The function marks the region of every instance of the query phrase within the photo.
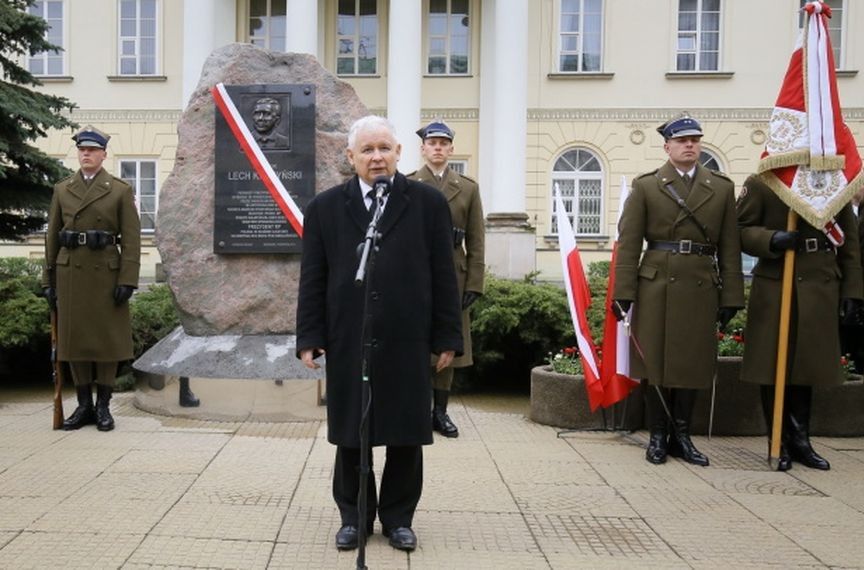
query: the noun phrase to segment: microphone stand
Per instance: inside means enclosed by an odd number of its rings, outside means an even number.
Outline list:
[[[369,439],[369,412],[371,408],[372,392],[369,380],[369,367],[372,330],[369,303],[371,291],[370,278],[374,269],[375,255],[378,249],[377,242],[380,237],[377,228],[383,209],[383,189],[378,191],[373,203],[375,207],[372,218],[367,228],[355,278],[355,287],[365,285],[364,298],[364,311],[361,332],[362,351],[361,366],[362,375],[361,390],[361,416],[359,429],[360,459],[358,505],[358,553],[356,564],[357,570],[366,570],[365,559],[365,547],[367,535],[367,487],[370,470],[369,459],[370,452]]]

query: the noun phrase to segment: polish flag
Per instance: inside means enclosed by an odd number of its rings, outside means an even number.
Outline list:
[[[864,185],[861,158],[851,131],[843,121],[836,80],[835,64],[827,21],[832,12],[827,3],[820,0],[807,2],[804,7],[804,25],[795,47],[769,123],[769,135],[758,168],[761,177],[789,207],[814,227],[821,227],[834,245],[841,245],[845,239],[842,232],[832,219]]]
[[[587,311],[591,301],[590,292],[573,230],[566,212],[557,182],[555,188],[557,226],[563,273],[572,323],[575,331],[580,358],[582,364],[589,405],[592,413],[603,404],[603,388],[599,376],[597,351],[587,323]]]
[[[617,320],[612,310],[613,294],[615,283],[615,267],[618,246],[616,225],[616,237],[613,248],[606,299],[606,315],[604,325],[604,330],[600,376],[603,389],[603,397],[602,406],[606,408],[626,398],[629,394],[640,383],[630,377],[630,364],[629,335],[625,324]],[[618,217],[619,221],[628,192],[626,177],[622,176],[619,203],[619,210]],[[628,312],[628,321],[632,312],[632,306]]]

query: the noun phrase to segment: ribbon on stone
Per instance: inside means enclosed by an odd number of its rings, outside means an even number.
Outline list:
[[[303,238],[303,213],[297,205],[278,177],[245,123],[222,82],[211,88],[211,93],[217,106],[250,163],[264,184],[269,193],[285,217],[299,237]]]

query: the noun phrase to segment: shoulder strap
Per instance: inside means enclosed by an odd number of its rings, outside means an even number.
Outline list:
[[[664,185],[660,179],[659,174],[655,173],[655,175],[663,188],[669,193],[672,198],[685,213],[687,217],[691,219],[700,231],[707,245],[713,245],[713,243],[708,235],[707,227],[701,223],[689,207],[673,187],[671,181]]]

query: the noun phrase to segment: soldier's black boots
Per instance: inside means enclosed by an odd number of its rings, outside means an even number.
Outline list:
[[[690,422],[697,394],[697,390],[676,388],[670,390],[672,394],[672,404],[673,428],[671,433],[668,454],[673,457],[680,458],[689,463],[702,466],[709,466],[709,459],[696,449],[690,438]]]
[[[770,452],[773,422],[774,397],[775,387],[772,385],[760,385],[760,391],[763,414],[767,428],[769,451]],[[784,420],[783,425],[779,458],[777,469],[779,471],[788,471],[791,467],[791,458],[787,447],[788,433],[788,422]]]
[[[182,407],[197,407],[200,405],[200,401],[190,389],[189,378],[180,376],[179,381],[179,405]]]
[[[647,418],[650,428],[650,434],[648,446],[646,452],[646,460],[654,464],[661,464],[666,462],[668,453],[668,419],[664,410],[656,389],[654,386],[646,385],[646,406]]]
[[[114,429],[114,420],[110,412],[109,405],[113,391],[113,387],[97,384],[96,419],[96,423],[98,431],[109,431]]]
[[[432,426],[434,431],[438,431],[442,435],[449,438],[456,438],[459,434],[458,429],[452,421],[447,413],[447,408],[449,396],[449,391],[436,389],[433,389],[434,404],[432,414]]]
[[[68,431],[79,429],[84,426],[96,423],[96,416],[92,396],[92,387],[88,384],[76,386],[78,406],[68,418],[63,422],[62,429]]]
[[[830,470],[830,463],[814,451],[809,438],[809,426],[812,398],[812,386],[799,386],[787,385],[786,390],[786,409],[785,420],[787,424],[788,438],[787,442],[790,455],[793,460],[813,469]]]

